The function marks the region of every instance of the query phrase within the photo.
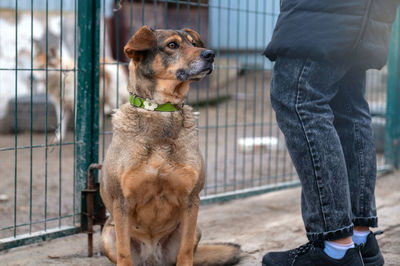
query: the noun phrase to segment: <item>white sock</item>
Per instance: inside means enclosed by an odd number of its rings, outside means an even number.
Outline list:
[[[355,246],[353,242],[349,244],[341,244],[331,241],[324,241],[325,246],[324,251],[326,254],[332,258],[336,259],[340,259],[344,257],[348,249],[356,247]]]
[[[352,239],[355,244],[359,245],[365,243],[366,243],[367,237],[370,233],[370,231],[369,230],[365,231],[361,231],[353,230],[353,234]]]

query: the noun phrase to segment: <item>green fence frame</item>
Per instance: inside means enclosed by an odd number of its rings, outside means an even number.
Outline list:
[[[392,32],[388,64],[388,73],[387,96],[386,121],[385,155],[386,164],[399,168],[400,166],[400,94],[400,7],[397,13],[397,18],[393,25]]]
[[[86,197],[80,193],[87,187],[87,171],[90,164],[98,162],[99,119],[99,58],[100,18],[100,0],[94,0],[92,1],[79,1],[78,12],[78,23],[80,31],[80,37],[78,65],[80,73],[78,77],[78,94],[77,117],[78,132],[77,137],[84,142],[78,146],[77,153],[77,159],[76,192],[75,194],[77,202],[81,201],[81,213],[87,212],[86,205]],[[82,230],[87,230],[87,216],[81,215],[81,226]]]

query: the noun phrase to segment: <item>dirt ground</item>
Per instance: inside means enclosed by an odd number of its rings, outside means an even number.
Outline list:
[[[259,265],[263,254],[269,250],[279,250],[293,248],[305,242],[306,239],[300,214],[300,187],[238,200],[235,200],[219,204],[201,206],[199,217],[199,224],[203,232],[203,238],[201,243],[222,242],[233,242],[241,244],[243,252],[243,257],[239,265],[246,266]],[[86,257],[87,253],[87,246],[86,235],[80,234],[39,244],[14,249],[0,253],[0,265],[91,265],[95,266],[102,265],[113,265],[106,258],[101,256],[97,245],[100,233],[95,233],[95,256],[91,258]],[[384,230],[384,234],[377,237],[386,261],[386,265],[400,265],[400,201],[400,172],[398,171],[387,175],[379,177],[377,182],[376,193],[380,230]]]

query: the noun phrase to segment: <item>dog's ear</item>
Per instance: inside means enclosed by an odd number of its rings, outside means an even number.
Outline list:
[[[199,35],[196,31],[186,28],[184,29],[182,29],[186,32],[193,38],[195,39],[198,46],[203,48],[204,46],[203,42],[201,40]]]
[[[138,53],[150,50],[154,47],[156,46],[156,39],[153,30],[147,26],[143,26],[139,31],[137,31],[134,35],[128,42],[125,46],[124,49],[125,54],[130,58],[134,59],[134,60],[138,59]]]

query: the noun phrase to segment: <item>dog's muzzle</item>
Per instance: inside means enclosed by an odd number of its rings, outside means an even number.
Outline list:
[[[178,69],[175,74],[178,80],[199,80],[201,79],[212,72],[214,68],[214,64],[215,52],[212,50],[203,50],[200,54],[199,58],[195,61],[190,64],[188,68],[184,69],[185,68]]]

